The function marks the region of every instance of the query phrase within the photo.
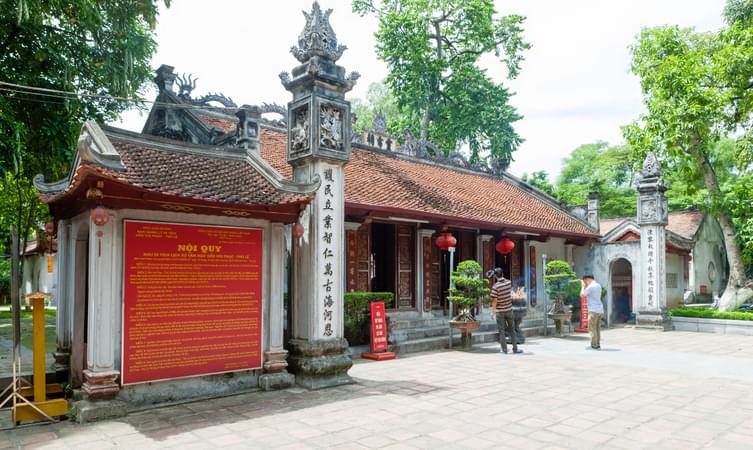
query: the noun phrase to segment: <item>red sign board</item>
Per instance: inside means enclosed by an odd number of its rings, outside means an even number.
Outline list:
[[[370,304],[371,320],[371,352],[375,353],[385,351],[388,349],[388,344],[384,302],[373,302]]]
[[[580,327],[575,330],[577,332],[588,332],[588,310],[587,297],[584,295],[580,295],[580,304],[581,308],[580,313]]]
[[[126,384],[259,368],[262,364],[262,230],[256,229],[134,221],[125,221],[122,384]]]

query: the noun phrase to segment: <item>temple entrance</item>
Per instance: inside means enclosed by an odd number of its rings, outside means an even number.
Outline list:
[[[80,387],[84,380],[83,372],[86,368],[86,350],[88,338],[88,333],[89,265],[89,228],[87,224],[80,227],[75,239],[73,252],[74,262],[72,270],[74,286],[73,310],[74,324],[81,324],[81,326],[74,326],[72,330],[72,343],[70,365],[70,378],[72,387]]]
[[[612,301],[611,322],[616,324],[629,323],[634,321],[632,278],[632,266],[630,262],[623,258],[613,261],[611,267],[611,295]]]
[[[371,241],[372,245],[371,262],[372,271],[371,276],[370,288],[372,292],[391,292],[395,293],[396,264],[396,228],[394,224],[382,223],[371,223]]]

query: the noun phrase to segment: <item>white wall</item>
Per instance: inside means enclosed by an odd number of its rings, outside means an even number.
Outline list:
[[[666,256],[666,272],[667,280],[666,289],[667,307],[672,308],[683,304],[683,295],[685,290],[684,269],[684,257],[679,255],[667,253]],[[672,275],[676,276],[677,284],[675,288],[670,287],[669,279]]]
[[[47,258],[47,254],[35,254],[24,257],[23,282],[23,295],[34,292],[43,292],[51,294],[49,305],[57,305],[57,262],[55,253],[52,255],[53,261],[53,271],[48,273]]]
[[[697,295],[701,293],[700,286],[706,285],[708,294],[714,293],[721,295],[725,287],[724,282],[726,278],[727,268],[726,254],[724,247],[722,230],[715,218],[707,215],[701,225],[697,234],[697,240],[693,252],[693,267],[695,279],[695,284],[692,288]],[[712,262],[716,270],[716,276],[712,282],[709,276],[709,264]]]

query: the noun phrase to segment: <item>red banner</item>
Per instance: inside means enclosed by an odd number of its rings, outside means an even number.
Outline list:
[[[588,312],[587,297],[584,295],[580,295],[580,327],[575,330],[577,332],[588,332]]]
[[[371,352],[375,353],[385,351],[388,349],[388,344],[384,302],[370,302],[371,322]]]
[[[130,221],[125,221],[122,384],[126,384],[258,368],[262,367],[262,230],[257,229]]]

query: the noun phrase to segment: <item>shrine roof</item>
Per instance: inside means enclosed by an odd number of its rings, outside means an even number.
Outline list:
[[[586,224],[577,219],[553,203],[536,194],[532,188],[527,191],[523,182],[516,183],[512,177],[498,177],[452,167],[394,153],[361,148],[354,145],[351,160],[345,167],[345,195],[346,207],[443,220],[452,219],[459,222],[564,236],[597,237],[596,233]],[[287,135],[276,130],[261,128],[261,156],[285,176],[290,176],[292,171],[286,159]]]
[[[52,184],[46,184],[39,179],[35,180],[42,200],[51,205],[65,201],[68,197],[77,196],[76,192],[88,187],[87,178],[108,179],[123,187],[160,195],[161,200],[166,197],[206,203],[219,203],[224,206],[269,208],[276,206],[306,203],[317,186],[298,184],[286,179],[260,158],[249,154],[243,149],[197,145],[153,136],[130,132],[89,122],[84,126],[71,173],[67,180]]]
[[[696,210],[673,211],[668,214],[668,223],[666,229],[671,232],[685,239],[693,240],[705,216],[704,212]],[[636,217],[620,217],[622,218],[600,219],[600,235],[605,236],[624,223],[631,220],[636,221]]]

